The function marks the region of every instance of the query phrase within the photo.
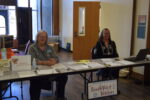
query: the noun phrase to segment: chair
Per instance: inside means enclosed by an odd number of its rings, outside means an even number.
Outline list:
[[[29,45],[30,47],[31,41],[29,39],[27,43],[26,42],[26,46],[24,50],[25,51],[20,51],[17,49],[12,49],[13,52],[19,55],[26,55],[28,51]]]
[[[19,100],[17,96],[13,96],[12,93],[12,87],[11,86],[12,82],[7,83],[7,82],[3,83],[0,83],[0,100],[3,99],[1,100],[12,98],[16,98],[14,99]],[[5,95],[8,89],[9,89],[9,96],[4,97],[6,96]]]
[[[96,47],[93,47],[91,51],[91,53],[92,59],[96,59],[97,57],[97,51]]]
[[[28,49],[31,43],[29,39],[28,41],[25,48],[24,54],[26,55],[28,51]]]
[[[26,55],[28,51],[29,45],[30,47],[31,41],[29,39],[28,42],[27,41],[25,49],[22,53],[22,51],[18,53],[21,55]]]

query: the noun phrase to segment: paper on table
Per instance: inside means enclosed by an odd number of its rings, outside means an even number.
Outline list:
[[[4,75],[4,73],[1,69],[0,73],[0,77]]]
[[[72,61],[68,62],[64,62],[63,65],[66,66],[70,66],[78,63],[74,62],[76,61]]]
[[[25,77],[36,76],[36,73],[33,71],[19,71],[21,72],[17,72],[19,77]]]
[[[96,62],[89,62],[87,63],[86,63],[89,67],[94,68],[104,68],[106,66],[101,64],[100,64]]]
[[[66,72],[70,71],[70,69],[62,63],[58,63],[60,64],[55,64],[53,67],[56,71],[62,73],[62,72]]]
[[[51,67],[55,69],[68,69],[66,66],[60,63],[56,64],[52,66]]]
[[[71,71],[73,70],[67,69],[55,69],[57,72],[62,73]]]
[[[44,69],[42,70],[38,70],[36,71],[38,75],[40,75],[51,74],[56,73],[55,69]]]
[[[14,73],[15,74],[5,74],[2,76],[0,76],[0,80],[9,80],[7,79],[11,80],[9,79],[14,79],[18,77],[18,74]]]
[[[54,68],[53,70],[53,74],[58,73]]]
[[[106,62],[104,63],[110,67],[117,66],[121,66],[122,64],[118,62],[114,62],[116,61],[112,62]]]
[[[81,70],[90,68],[86,65],[82,64],[77,64],[70,66],[66,66],[70,69],[75,70]]]
[[[100,59],[103,60],[101,61],[105,63],[106,62],[112,62],[116,60],[109,58]]]
[[[125,65],[136,64],[134,62],[123,60],[119,60],[121,61],[116,61],[118,62]]]
[[[149,61],[150,59],[150,55],[148,54],[147,53],[146,57]]]
[[[38,70],[40,70],[49,69],[50,67],[51,66],[41,65],[37,65]]]

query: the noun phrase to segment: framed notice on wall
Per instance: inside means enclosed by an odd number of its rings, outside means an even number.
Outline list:
[[[145,34],[146,24],[146,15],[139,15],[138,18],[138,27],[137,34],[137,38],[144,39],[145,38]]]
[[[93,99],[102,97],[109,96],[117,95],[117,80],[116,79],[114,80],[108,80],[104,81],[94,82],[88,83],[88,99]]]

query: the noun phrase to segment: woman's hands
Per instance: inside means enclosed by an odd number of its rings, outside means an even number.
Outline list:
[[[51,58],[48,60],[49,64],[49,65],[53,65],[57,63],[57,60],[53,58]]]

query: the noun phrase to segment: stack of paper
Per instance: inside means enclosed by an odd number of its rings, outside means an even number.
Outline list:
[[[68,67],[67,67],[63,64],[61,63],[57,63],[59,64],[55,64],[55,65],[51,67],[53,68],[58,72],[68,72],[69,71]]]
[[[5,74],[2,76],[0,76],[0,80],[7,80],[10,79],[8,80],[18,78],[18,74],[14,73],[12,74]]]
[[[97,63],[98,62],[87,62],[89,63],[85,63],[91,68],[104,68],[105,66],[105,65]]]
[[[74,61],[69,61],[71,62],[66,62],[62,64],[65,66],[70,66],[78,63]]]
[[[135,64],[135,63],[130,61],[124,60],[119,60],[121,61],[116,61],[122,64],[127,65]]]
[[[90,68],[86,65],[82,64],[73,64],[75,65],[67,66],[67,67],[72,70],[82,70]]]
[[[52,66],[41,65],[37,65],[37,69],[41,70],[46,69],[52,68],[50,67]]]
[[[41,70],[38,70],[36,71],[38,75],[41,75],[52,74],[56,73],[55,69],[45,69]]]
[[[114,61],[115,62],[106,62],[104,63],[110,67],[112,67],[121,66],[122,64],[118,62]]]
[[[101,60],[103,63],[110,62],[114,62],[115,60],[116,59],[108,58],[103,58],[105,59],[101,59]]]
[[[22,78],[23,77],[27,77],[36,76],[36,73],[33,71],[20,71],[19,73],[18,71],[18,76]]]
[[[51,67],[55,69],[66,69],[68,68],[64,65],[60,63],[59,63],[57,64],[56,64],[52,66]]]

